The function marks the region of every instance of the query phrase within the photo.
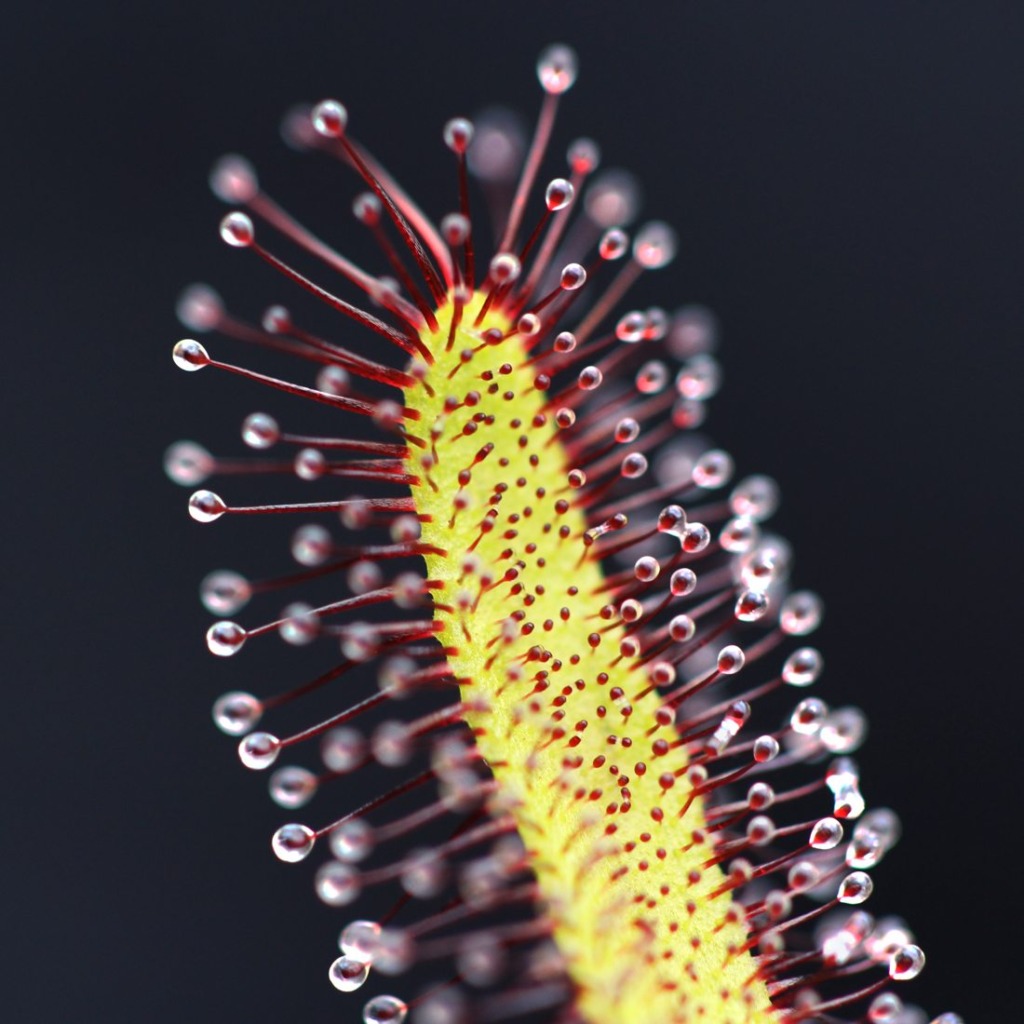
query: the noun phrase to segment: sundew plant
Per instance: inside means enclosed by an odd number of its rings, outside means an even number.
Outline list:
[[[214,704],[215,724],[238,741],[242,765],[269,774],[273,801],[302,815],[275,831],[270,845],[281,862],[312,861],[315,895],[339,913],[340,955],[325,953],[325,974],[341,993],[362,992],[347,1012],[369,1024],[468,1024],[519,1019],[574,1024],[792,1024],[806,1020],[922,1024],[929,1019],[899,994],[926,960],[903,921],[870,913],[871,870],[899,839],[897,815],[865,801],[852,755],[866,730],[860,710],[831,707],[816,693],[824,662],[811,637],[824,614],[821,599],[791,583],[791,546],[766,526],[779,500],[772,478],[734,474],[734,459],[698,432],[719,380],[713,317],[701,308],[629,308],[629,291],[640,276],[671,266],[677,238],[662,222],[635,225],[637,186],[626,172],[602,169],[595,142],[577,139],[551,179],[544,176],[561,101],[577,77],[574,52],[554,45],[537,62],[544,100],[530,140],[501,115],[444,125],[453,188],[419,205],[349,131],[347,108],[331,99],[287,117],[289,141],[342,163],[358,180],[354,219],[380,246],[379,265],[364,270],[270,199],[243,157],[223,157],[210,177],[215,194],[236,208],[220,223],[223,241],[273,267],[297,301],[242,320],[206,285],[187,288],[178,311],[189,331],[223,334],[228,342],[178,341],[173,360],[184,371],[225,371],[273,405],[245,417],[241,438],[255,456],[215,456],[191,441],[167,451],[169,477],[194,489],[188,509],[198,523],[262,516],[299,565],[283,577],[254,579],[222,569],[202,581],[202,602],[217,618],[206,635],[213,655],[252,658],[253,692],[229,691]],[[257,650],[274,640],[332,653],[327,671],[297,671],[291,687],[263,692]],[[233,504],[230,479],[218,492],[204,488],[211,475],[297,476],[295,503]],[[334,711],[287,736],[274,726],[286,704],[328,699]],[[255,347],[254,361],[294,358],[294,380],[232,361],[241,344]],[[339,314],[335,332],[318,332],[300,310],[318,302]],[[373,919],[359,909],[371,890],[390,909]],[[950,1012],[932,1024],[959,1024]]]

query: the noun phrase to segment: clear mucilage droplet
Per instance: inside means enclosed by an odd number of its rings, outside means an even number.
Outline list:
[[[728,645],[721,649],[717,657],[717,667],[719,672],[725,675],[731,675],[740,671],[745,663],[745,655],[742,649],[735,645]]]
[[[735,515],[748,517],[757,521],[769,519],[779,505],[779,488],[775,481],[769,477],[761,475],[745,477],[735,487],[730,496],[730,507]]]
[[[757,591],[745,591],[739,595],[734,608],[734,614],[739,621],[746,622],[754,622],[761,618],[768,612],[769,600],[765,594]]]
[[[361,764],[365,756],[367,745],[365,738],[359,731],[349,727],[342,726],[331,730],[326,734],[321,742],[320,755],[325,767],[330,771],[342,774],[352,771]]]
[[[327,560],[333,549],[333,543],[330,534],[326,528],[317,524],[308,524],[298,528],[293,536],[291,544],[291,553],[296,562],[307,567],[311,567],[323,564]]]
[[[358,918],[345,926],[339,937],[339,948],[341,952],[356,958],[371,962],[373,952],[381,931],[381,926],[376,922]]]
[[[236,211],[225,216],[221,222],[220,229],[221,239],[230,246],[237,248],[245,248],[251,246],[255,239],[255,231],[253,223],[250,217],[243,213]]]
[[[211,454],[201,446],[191,441],[180,441],[170,446],[165,453],[164,462],[165,473],[171,481],[181,486],[194,487],[204,482],[214,470],[215,463]]]
[[[376,996],[364,1005],[363,1018],[364,1024],[403,1024],[407,1016],[408,1008],[404,1002],[395,996],[388,995]]]
[[[328,906],[336,907],[345,906],[353,902],[361,894],[362,885],[358,869],[333,859],[325,863],[317,870],[314,881],[314,887],[318,898]]]
[[[830,850],[835,848],[843,838],[843,827],[835,818],[825,818],[818,821],[812,828],[809,839],[809,845],[816,850]]]
[[[208,523],[218,520],[227,510],[227,506],[217,494],[207,490],[201,490],[195,492],[189,499],[188,508],[191,519],[201,523]]]
[[[194,284],[185,288],[181,294],[176,305],[176,315],[183,325],[190,330],[199,333],[207,332],[215,328],[223,314],[223,303],[216,291],[205,284]]]
[[[833,816],[840,819],[852,819],[859,818],[865,810],[865,802],[859,790],[859,778],[856,765],[848,758],[842,757],[832,763],[826,773],[825,781],[834,798]]]
[[[195,340],[185,339],[176,343],[172,351],[173,361],[178,368],[188,372],[193,372],[201,369],[209,364],[210,358],[204,346]]]
[[[223,616],[233,615],[247,604],[252,594],[252,588],[247,579],[236,572],[225,570],[219,570],[207,575],[200,584],[200,597],[205,608],[213,614]]]
[[[233,736],[242,736],[251,731],[259,721],[263,712],[262,703],[250,693],[239,691],[231,691],[218,698],[214,704],[212,713],[215,724],[225,734]]]
[[[800,591],[789,595],[783,603],[780,612],[780,625],[784,632],[793,636],[801,636],[809,634],[819,627],[824,611],[824,604],[817,595],[808,591]]]
[[[334,988],[342,992],[352,992],[360,988],[368,978],[370,971],[369,963],[344,955],[337,958],[331,965],[329,971],[329,979]]]
[[[276,420],[268,414],[257,412],[246,417],[242,426],[242,439],[246,445],[256,450],[267,450],[277,443],[281,436],[281,432]]]
[[[803,647],[791,653],[784,664],[782,671],[782,678],[784,682],[792,686],[803,687],[812,685],[818,678],[823,667],[823,660],[819,652],[815,648]]]
[[[316,104],[311,112],[310,119],[314,129],[319,135],[328,138],[338,138],[343,135],[347,126],[348,113],[343,104],[334,99],[325,99]]]
[[[332,829],[330,836],[330,845],[335,857],[345,863],[357,863],[365,859],[374,850],[375,842],[373,827],[360,818],[353,818]]]
[[[894,1024],[903,1014],[904,1004],[894,993],[885,992],[878,995],[871,1003],[868,1010],[867,1019],[873,1024]]]
[[[866,901],[870,896],[873,890],[873,882],[870,876],[861,870],[851,873],[844,878],[839,886],[837,897],[840,902],[849,905],[858,905]]]
[[[315,794],[318,786],[317,776],[306,769],[296,766],[287,766],[276,770],[270,778],[269,789],[271,797],[278,806],[287,809],[297,809],[307,804]]]
[[[282,614],[282,619],[278,629],[279,634],[286,643],[295,646],[302,646],[310,643],[318,636],[320,629],[320,623],[319,616],[310,604],[303,602],[296,602],[286,607]]]
[[[265,732],[250,733],[239,743],[239,758],[246,767],[255,770],[263,770],[270,767],[276,760],[280,752],[281,742],[277,737]]]
[[[273,851],[280,860],[289,863],[296,863],[303,860],[312,852],[316,839],[316,834],[307,826],[300,824],[285,824],[274,833],[271,843]]]
[[[925,966],[925,955],[919,946],[912,944],[908,944],[895,951],[889,961],[889,971],[890,977],[897,981],[905,981],[910,980],[918,976]]]
[[[568,46],[557,44],[547,48],[540,54],[537,64],[537,76],[544,91],[553,95],[564,93],[574,85],[578,71],[578,60],[575,52]]]
[[[870,914],[859,910],[851,913],[841,927],[835,930],[829,930],[820,938],[820,945],[825,964],[830,967],[841,966],[848,962],[870,932],[874,922]]]
[[[665,222],[655,221],[642,226],[637,233],[633,245],[633,259],[645,269],[659,269],[670,263],[675,257],[677,246],[677,237],[673,228]]]
[[[208,649],[213,654],[220,657],[229,657],[235,655],[245,644],[247,637],[245,629],[236,623],[227,620],[214,623],[207,631],[206,640]]]
[[[255,170],[250,162],[237,154],[228,154],[216,160],[209,177],[209,184],[215,195],[225,203],[233,205],[243,205],[253,201],[259,190]]]

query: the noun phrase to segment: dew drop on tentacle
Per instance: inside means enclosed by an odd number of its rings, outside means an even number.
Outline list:
[[[269,781],[269,789],[271,797],[278,806],[287,809],[295,809],[305,806],[314,796],[318,787],[318,781],[316,775],[307,769],[296,766],[288,766],[275,770]]]
[[[370,964],[353,957],[343,955],[337,958],[331,965],[329,972],[329,978],[333,987],[342,992],[353,992],[360,988],[366,981],[370,973]]]
[[[206,490],[200,490],[193,493],[188,502],[189,515],[196,521],[202,523],[209,523],[215,521],[225,514],[227,507],[223,500],[216,493]]]
[[[643,364],[637,372],[636,377],[636,388],[642,394],[647,395],[656,394],[662,391],[667,385],[669,377],[667,368],[661,360],[652,360]]]
[[[373,952],[381,931],[381,927],[377,922],[360,919],[348,923],[343,929],[339,937],[339,948],[342,953],[372,963]]]
[[[809,840],[809,845],[816,850],[830,850],[836,848],[843,838],[843,827],[835,818],[824,818],[817,822],[812,829]]]
[[[864,811],[866,806],[859,788],[859,778],[856,766],[850,758],[840,757],[829,766],[825,776],[826,783],[834,798],[833,814],[839,819],[859,818]]]
[[[812,736],[818,733],[828,713],[828,707],[824,702],[816,698],[808,698],[800,702],[793,711],[790,717],[790,727],[794,733],[803,736]]]
[[[238,691],[231,691],[218,698],[214,704],[212,713],[214,721],[219,729],[227,735],[238,736],[251,732],[260,719],[263,713],[262,703],[250,693]]]
[[[310,116],[310,120],[316,132],[322,136],[329,138],[337,138],[344,134],[347,124],[348,117],[346,108],[338,101],[331,99],[325,99],[314,106]]]
[[[223,302],[215,290],[204,284],[193,284],[184,289],[179,298],[176,307],[176,314],[180,322],[189,330],[199,333],[204,333],[215,329],[220,322],[223,314]]]
[[[860,710],[855,708],[840,708],[831,712],[822,723],[820,731],[820,738],[823,745],[832,753],[847,753],[856,750],[862,743],[867,731],[866,718]]]
[[[291,554],[295,561],[301,565],[311,567],[323,564],[332,552],[333,544],[329,531],[324,527],[318,524],[308,524],[301,527],[294,533],[291,543]]]
[[[814,631],[820,624],[824,611],[822,602],[817,595],[806,591],[790,594],[784,601],[780,611],[780,624],[784,632],[793,636],[804,636]]]
[[[278,631],[282,639],[287,643],[294,646],[304,646],[314,641],[320,633],[320,621],[315,609],[306,602],[294,602],[283,609]]]
[[[214,615],[232,615],[246,606],[252,595],[252,588],[248,580],[240,574],[232,571],[221,570],[206,575],[200,585],[200,597],[205,608]]]
[[[236,623],[225,620],[214,623],[206,633],[207,646],[210,652],[220,657],[228,657],[234,655],[240,651],[246,642],[247,636],[246,630]]]
[[[782,669],[782,680],[792,686],[801,687],[810,686],[818,679],[823,667],[823,658],[815,648],[803,647],[791,653],[787,658]]]
[[[354,818],[333,829],[330,834],[330,845],[333,855],[344,863],[358,863],[370,855],[374,847],[374,839],[372,827],[361,818]]]
[[[675,379],[675,388],[680,397],[689,401],[701,403],[706,402],[718,391],[721,381],[721,370],[716,360],[706,355],[697,355],[690,358],[678,372]],[[750,509],[751,502],[741,502],[743,508]],[[741,509],[736,509],[738,515]],[[752,514],[748,511],[742,514]]]
[[[281,860],[288,863],[296,863],[306,858],[313,850],[316,837],[312,829],[304,825],[298,824],[288,824],[279,828],[272,837],[271,844],[274,854]]]
[[[764,521],[772,516],[779,504],[779,493],[777,484],[771,478],[761,475],[754,475],[741,480],[734,488],[730,496],[730,507],[736,516],[744,516],[756,521]]]
[[[176,343],[172,351],[172,358],[177,367],[187,372],[195,372],[210,364],[210,358],[207,351],[203,345],[192,339],[185,339]]]
[[[225,216],[222,220],[220,226],[220,236],[225,243],[234,248],[248,248],[255,242],[255,229],[251,218],[246,214],[236,211]]]
[[[735,645],[726,645],[717,655],[717,670],[724,675],[732,675],[737,673],[743,668],[745,661],[745,655],[742,649]]]
[[[215,460],[205,448],[193,442],[183,441],[171,445],[165,453],[164,462],[165,473],[171,481],[181,486],[194,487],[207,479],[215,469]]]
[[[324,765],[328,770],[340,774],[346,774],[359,766],[364,759],[367,745],[364,737],[358,730],[348,727],[339,727],[326,732],[320,746],[320,755]]]
[[[472,122],[465,118],[457,117],[449,120],[445,125],[443,131],[443,138],[445,143],[453,152],[462,154],[467,151],[473,139],[474,129]]]
[[[543,88],[547,93],[554,94],[562,93],[570,89],[575,82],[578,70],[578,64],[575,52],[568,46],[557,44],[545,49],[540,55],[537,62],[537,76]]]
[[[727,452],[720,450],[711,450],[702,454],[695,464],[692,475],[694,484],[704,489],[717,489],[727,484],[733,473],[734,464],[732,458]]]
[[[470,172],[484,183],[507,183],[513,179],[521,163],[526,143],[522,122],[517,114],[502,108],[490,108],[475,119],[473,145],[467,150],[467,161]]]
[[[275,419],[266,413],[255,412],[246,417],[242,426],[242,438],[245,444],[251,448],[258,450],[269,449],[279,441],[281,436],[281,431]]]
[[[389,995],[382,995],[374,998],[365,1004],[363,1011],[363,1018],[364,1024],[402,1024],[406,1020],[408,1009],[407,1004],[397,997]]]
[[[324,862],[317,871],[315,877],[315,890],[318,897],[326,906],[337,907],[346,906],[352,903],[361,895],[362,889],[358,870],[350,865],[335,860]]]
[[[902,947],[892,954],[889,964],[889,974],[895,981],[907,981],[913,979],[923,970],[925,963],[925,956],[920,947],[911,944]]]
[[[868,1009],[868,1020],[873,1024],[891,1024],[902,1016],[904,1007],[902,1000],[893,993],[886,992],[879,995],[873,999]]]
[[[637,263],[647,269],[659,269],[670,263],[675,257],[677,245],[676,233],[667,223],[656,221],[642,226],[635,236],[633,243],[633,256]]]
[[[765,594],[757,591],[744,591],[737,599],[735,606],[734,613],[737,619],[742,622],[754,622],[764,617],[769,607],[769,599]]]
[[[859,905],[867,900],[873,890],[873,883],[870,876],[862,871],[857,871],[846,876],[841,883],[837,896],[839,902],[850,905]]]
[[[551,179],[545,190],[545,203],[548,210],[552,212],[566,208],[572,203],[575,193],[575,189],[571,182],[563,178]]]
[[[781,749],[778,741],[774,736],[766,735],[760,737],[754,742],[753,753],[754,761],[759,764],[764,764],[773,760],[779,755]]]
[[[262,732],[253,732],[244,738],[239,745],[239,757],[245,767],[256,770],[264,770],[272,765],[279,755],[281,747],[281,741],[270,733]]]

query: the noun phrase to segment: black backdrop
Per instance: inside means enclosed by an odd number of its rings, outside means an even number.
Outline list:
[[[210,700],[234,681],[201,648],[205,618],[191,595],[207,567],[247,563],[231,530],[195,528],[158,466],[164,445],[182,435],[225,442],[251,400],[179,375],[169,361],[176,291],[191,278],[209,278],[255,311],[272,298],[268,277],[214,240],[219,207],[204,187],[210,161],[229,148],[253,155],[276,193],[344,225],[352,180],[286,151],[276,138],[277,117],[294,101],[336,94],[349,104],[362,136],[422,196],[451,189],[450,164],[438,138],[444,118],[498,100],[535,113],[534,55],[544,42],[564,38],[581,52],[582,79],[567,101],[559,143],[581,132],[597,136],[610,163],[632,165],[644,178],[647,211],[674,222],[683,240],[679,260],[652,285],[650,301],[708,303],[721,315],[727,383],[709,426],[745,470],[772,471],[785,490],[778,524],[796,544],[799,579],[828,597],[826,698],[867,708],[873,734],[859,757],[869,795],[902,811],[906,837],[877,874],[876,907],[906,915],[931,959],[915,994],[932,1012],[955,1007],[973,1024],[1015,1020],[1021,895],[1017,811],[1021,771],[1019,658],[1021,293],[1024,5],[1014,2],[744,2],[649,4],[516,2],[463,4],[198,2],[125,4],[108,1],[7,10],[2,46],[5,581],[3,928],[2,1015],[9,1021],[354,1021],[357,1008],[326,985],[337,919],[314,904],[308,872],[274,864],[265,841],[280,818],[207,721]]]

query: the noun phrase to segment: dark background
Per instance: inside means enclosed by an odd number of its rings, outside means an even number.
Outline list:
[[[224,150],[254,157],[272,191],[343,243],[354,182],[326,163],[289,153],[276,137],[277,119],[292,102],[335,94],[347,102],[360,135],[437,214],[452,204],[450,163],[438,137],[444,119],[497,100],[536,113],[533,61],[542,43],[562,38],[580,51],[582,78],[565,105],[556,148],[582,132],[600,139],[608,163],[632,166],[645,180],[647,210],[679,227],[681,256],[645,296],[669,307],[698,300],[720,313],[727,387],[715,402],[709,428],[744,469],[773,472],[785,492],[777,524],[796,544],[798,579],[827,596],[825,699],[869,711],[873,735],[859,756],[869,797],[901,810],[905,839],[877,874],[873,909],[906,915],[930,959],[912,997],[932,1012],[957,1008],[971,1024],[1014,1020],[1021,899],[1017,813],[1021,778],[1019,633],[1021,324],[1024,5],[1014,2],[744,2],[625,5],[621,3],[107,3],[19,5],[3,14],[3,355],[5,631],[2,1016],[8,1021],[355,1021],[359,999],[337,997],[325,980],[338,920],[314,903],[308,871],[278,866],[265,845],[280,816],[207,719],[212,697],[242,679],[205,655],[195,582],[217,563],[259,570],[242,549],[257,533],[195,526],[159,468],[163,447],[182,435],[225,449],[253,400],[242,390],[175,372],[173,299],[188,280],[209,279],[253,314],[282,293],[271,277],[215,241],[220,207],[204,188],[208,165]]]

